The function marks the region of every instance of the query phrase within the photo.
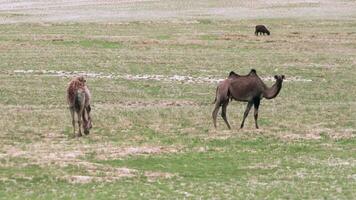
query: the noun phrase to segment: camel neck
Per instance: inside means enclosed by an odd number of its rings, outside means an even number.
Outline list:
[[[278,81],[277,79],[276,83],[269,88],[266,88],[266,89],[263,94],[264,98],[269,99],[275,98],[279,93],[282,87],[282,81]]]

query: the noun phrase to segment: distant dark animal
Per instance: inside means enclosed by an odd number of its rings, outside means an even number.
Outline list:
[[[259,32],[261,36],[261,34],[266,35],[264,34],[270,35],[270,31],[263,25],[257,25],[255,28],[255,35],[258,36]]]
[[[251,69],[250,73],[246,75],[239,75],[232,71],[230,73],[228,78],[221,82],[219,84],[216,90],[215,107],[212,113],[213,121],[215,129],[216,125],[217,114],[221,106],[222,107],[222,111],[221,115],[230,130],[231,128],[227,120],[226,111],[229,101],[234,100],[239,101],[248,102],[246,109],[244,113],[243,120],[241,124],[241,128],[243,128],[245,120],[253,104],[254,106],[254,113],[255,125],[257,129],[259,128],[257,122],[259,105],[262,98],[271,99],[276,97],[279,93],[282,87],[282,83],[285,78],[285,75],[275,75],[274,77],[276,81],[274,85],[268,88],[259,77],[254,69]]]
[[[71,114],[72,119],[72,123],[74,134],[75,135],[76,135],[75,130],[75,112],[77,115],[79,130],[78,136],[82,136],[81,129],[83,125],[84,132],[86,135],[89,134],[89,131],[92,127],[90,112],[91,112],[90,99],[91,97],[90,92],[86,84],[86,79],[85,81],[84,77],[80,76],[81,77],[76,77],[70,81],[70,82],[67,89],[67,100]]]

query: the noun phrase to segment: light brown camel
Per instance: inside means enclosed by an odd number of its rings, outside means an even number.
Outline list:
[[[237,74],[231,71],[228,78],[221,82],[219,84],[216,90],[215,107],[212,113],[213,121],[215,129],[216,127],[216,121],[218,112],[221,106],[222,107],[222,111],[221,115],[230,130],[231,128],[227,120],[226,113],[226,109],[229,103],[229,101],[234,100],[239,101],[248,102],[243,118],[240,128],[243,128],[245,120],[253,104],[254,106],[254,113],[255,125],[257,129],[259,128],[257,122],[259,105],[262,98],[271,99],[276,97],[279,93],[282,87],[282,83],[285,76],[283,75],[276,75],[273,77],[277,80],[274,85],[268,88],[259,77],[254,69],[251,69],[250,74],[242,76]]]
[[[90,92],[86,84],[86,79],[85,81],[84,77],[80,76],[81,77],[76,77],[72,79],[69,83],[67,90],[67,100],[71,114],[74,136],[76,135],[75,130],[75,112],[77,115],[79,130],[78,136],[82,136],[81,130],[83,124],[83,127],[85,135],[89,134],[89,131],[92,127],[90,112],[91,111],[90,100],[91,97]]]

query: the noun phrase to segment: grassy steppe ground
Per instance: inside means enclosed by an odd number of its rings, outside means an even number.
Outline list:
[[[197,199],[269,198],[314,199],[354,199],[356,188],[355,120],[356,62],[356,22],[345,20],[311,20],[279,19],[257,20],[226,20],[204,19],[179,21],[142,21],[122,23],[15,24],[1,25],[0,32],[0,129],[0,198],[9,199],[115,199],[119,198],[170,199],[182,198]],[[231,103],[228,108],[228,117],[234,130],[228,131],[220,117],[217,130],[213,128],[211,117],[216,84],[179,81],[129,80],[118,77],[110,78],[88,77],[88,83],[93,95],[93,127],[91,135],[73,139],[69,113],[65,100],[65,89],[70,77],[54,76],[45,72],[19,73],[14,70],[51,70],[71,72],[75,71],[123,75],[152,75],[205,77],[224,78],[232,70],[240,74],[247,74],[251,68],[255,68],[260,76],[267,77],[283,73],[287,78],[279,96],[272,100],[263,100],[260,110],[260,130],[255,130],[252,115],[250,115],[243,130],[238,130],[245,104],[238,102]],[[252,34],[255,24],[267,24],[273,34],[268,37],[257,37]]]

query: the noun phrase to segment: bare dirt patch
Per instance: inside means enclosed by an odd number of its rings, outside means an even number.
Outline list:
[[[90,153],[96,155],[95,157],[100,160],[116,159],[128,156],[137,155],[151,154],[174,153],[179,152],[179,149],[173,147],[153,146],[127,147],[119,147],[116,145],[109,143],[96,144],[94,145],[82,144],[78,141],[73,143],[64,140],[59,142],[53,142],[48,139],[44,139],[44,141],[32,144],[26,145],[22,147],[10,146],[6,146],[1,150],[6,153],[0,155],[3,157],[20,157],[29,159],[31,163],[28,164],[36,164],[42,166],[47,166],[53,164],[64,167],[76,163],[86,163],[80,158]]]
[[[193,106],[198,106],[199,104],[195,102],[191,101],[183,100],[158,100],[156,101],[118,101],[117,103],[113,104],[98,104],[97,107],[109,107],[111,108],[116,107],[135,108],[154,107],[161,107],[159,108],[166,107],[174,107]]]
[[[277,137],[282,139],[285,140],[319,140],[323,138],[324,137],[329,138],[334,140],[343,139],[350,139],[356,137],[356,130],[352,129],[332,130],[334,129],[324,128],[316,128],[316,127],[311,129],[311,130],[304,133],[294,133],[286,132],[278,134],[276,134]]]
[[[275,164],[267,163],[256,163],[256,164],[245,167],[248,169],[274,169],[279,168],[277,167],[281,164],[279,163],[273,163]]]
[[[156,147],[150,146],[135,147],[117,148],[109,146],[105,146],[105,148],[99,148],[95,150],[97,154],[96,158],[100,160],[106,160],[115,159],[127,156],[136,155],[159,154],[166,153],[175,153],[179,152],[179,149],[171,147],[167,147],[157,146]]]
[[[62,179],[66,180],[71,183],[80,183],[99,182],[112,182],[120,179],[121,178],[128,178],[132,177],[137,176],[137,170],[121,167],[122,168],[104,166],[104,165],[89,163],[90,162],[86,162],[82,163],[77,167],[84,168],[85,170],[87,175],[68,175],[63,177]]]
[[[278,137],[284,140],[318,140],[322,138],[320,134],[315,132],[313,133],[300,134],[292,133],[288,133],[284,132],[286,133],[280,133],[282,134],[276,137]]]
[[[4,2],[0,5],[0,9],[4,14],[0,16],[0,23],[46,23],[69,22],[90,22],[117,23],[129,21],[148,21],[153,20],[157,21],[170,20],[191,20],[197,17],[201,18],[203,17],[229,19],[250,19],[283,18],[326,18],[330,19],[351,18],[355,16],[356,8],[354,1],[329,0],[294,0],[284,1],[280,0],[276,1],[233,1],[229,0],[211,1],[202,2],[189,0],[185,1],[175,0],[170,1],[156,0],[141,0],[113,1],[75,0],[71,1],[57,0],[48,1],[40,0],[33,1],[29,0],[10,0]]]
[[[86,176],[79,175],[76,175],[72,176],[65,177],[66,181],[67,180],[71,183],[83,183],[81,184],[85,183],[89,183],[95,180],[98,177]]]
[[[225,40],[238,40],[246,39],[250,38],[246,35],[240,34],[225,34],[221,36],[220,39]]]
[[[158,180],[159,179],[169,179],[174,177],[178,175],[176,175],[171,173],[163,172],[158,172],[146,171],[144,174],[144,176],[146,176],[149,182],[153,182]]]
[[[333,139],[349,139],[355,137],[356,137],[356,130],[354,129],[343,129],[345,130],[330,131],[328,134],[329,137]]]
[[[276,131],[267,127],[265,128],[271,130],[264,130],[263,128],[257,129],[247,129],[227,130],[223,121],[220,121],[221,125],[218,125],[218,129],[210,131],[208,135],[204,135],[204,139],[209,140],[213,139],[226,140],[232,137],[236,137],[237,135],[242,138],[246,137],[247,138],[252,136],[261,135],[273,137],[280,139],[284,141],[303,140],[320,140],[324,138],[335,140],[344,139],[350,139],[356,137],[356,130],[351,128],[347,129],[341,129],[337,130],[320,126],[320,124],[316,124],[310,128],[306,131],[298,131],[294,132],[288,131]]]
[[[114,167],[98,163],[89,162],[83,159],[87,154],[95,155],[96,159],[100,160],[119,159],[127,156],[142,155],[168,153],[174,153],[179,151],[175,148],[171,147],[153,146],[129,147],[119,147],[116,145],[110,143],[90,145],[81,143],[80,141],[54,140],[50,138],[45,138],[43,141],[22,146],[4,146],[1,150],[0,158],[6,159],[15,158],[23,158],[27,160],[23,165],[37,165],[41,167],[47,167],[62,168],[72,166],[82,170],[84,174],[70,175],[61,176],[60,178],[72,183],[86,183],[95,181],[102,182],[111,182],[124,177],[133,177],[138,175],[137,170],[121,167]],[[171,175],[158,172],[157,173],[151,172],[147,174],[151,180],[160,177],[171,177]],[[10,167],[8,163],[6,167]],[[17,165],[15,162],[13,165]]]
[[[60,178],[72,183],[86,183],[94,181],[102,181],[109,182],[117,180],[124,177],[131,177],[136,176],[137,172],[136,170],[125,168],[118,168],[90,162],[80,159],[80,157],[85,156],[85,147],[83,152],[80,148],[68,148],[69,144],[65,143],[58,144],[52,143],[44,143],[40,144],[35,144],[26,146],[21,149],[17,147],[8,147],[10,146],[4,148],[5,154],[2,154],[1,157],[6,158],[26,158],[27,160],[26,165],[37,165],[48,168],[49,167],[61,168],[70,166],[74,166],[83,170],[87,175],[66,175]]]

